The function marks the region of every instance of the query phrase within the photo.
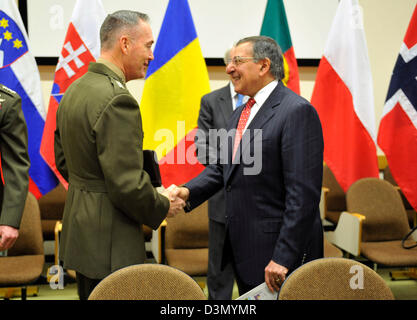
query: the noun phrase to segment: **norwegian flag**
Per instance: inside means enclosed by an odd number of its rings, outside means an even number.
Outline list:
[[[417,5],[416,5],[396,62],[393,72],[379,128],[378,137],[378,144],[385,154],[392,174],[395,180],[403,192],[410,204],[417,210]]]
[[[67,32],[59,60],[56,68],[54,81],[49,103],[49,106],[42,138],[40,153],[43,157],[60,181],[66,188],[67,184],[56,168],[54,152],[54,132],[56,128],[56,111],[64,93],[71,83],[86,73],[88,68],[89,62],[94,61],[98,58],[100,51],[99,29],[105,17],[105,12],[101,0],[87,1],[77,0]]]

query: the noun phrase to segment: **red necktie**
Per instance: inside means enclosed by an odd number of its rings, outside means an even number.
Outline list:
[[[244,129],[249,118],[252,106],[257,102],[252,98],[250,98],[246,104],[242,112],[239,120],[235,137],[232,160],[232,162],[234,158],[239,145],[241,140]]]

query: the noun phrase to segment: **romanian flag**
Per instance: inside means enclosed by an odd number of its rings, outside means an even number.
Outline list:
[[[300,85],[298,67],[297,62],[292,44],[291,37],[286,16],[283,0],[268,0],[260,35],[271,37],[278,43],[282,50],[284,57],[284,67],[285,75],[283,82],[286,86],[298,94],[300,94]]]
[[[156,151],[158,158],[161,172],[162,184],[166,187],[172,184],[183,184],[198,175],[204,168],[198,161],[195,154],[194,138],[196,130],[201,97],[210,91],[208,74],[187,0],[170,0],[164,18],[154,51],[154,60],[150,63],[147,73],[140,106],[143,119],[144,141],[144,149],[151,149]]]

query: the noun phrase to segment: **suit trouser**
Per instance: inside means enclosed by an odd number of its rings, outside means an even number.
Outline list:
[[[88,298],[91,293],[101,280],[102,279],[92,279],[85,276],[80,273],[76,272],[76,276],[77,288],[80,301],[81,300],[88,300]]]
[[[227,261],[232,264],[232,266],[234,273],[239,293],[239,297],[240,296],[256,287],[256,285],[252,285],[245,282],[240,276],[236,268],[233,251],[232,248],[230,238],[228,232],[225,238],[225,242],[223,256],[223,266],[226,260]]]
[[[207,279],[207,283],[209,296],[209,300],[231,300],[233,291],[234,281],[234,275],[233,268],[231,263],[227,263],[222,271],[221,265],[222,255],[226,231],[225,224],[209,219],[209,257]]]

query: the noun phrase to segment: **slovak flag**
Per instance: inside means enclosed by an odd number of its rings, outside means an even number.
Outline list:
[[[0,83],[17,92],[20,96],[22,100],[22,108],[27,125],[28,135],[28,151],[31,164],[29,171],[29,190],[37,199],[57,186],[58,181],[40,154],[40,143],[45,123],[46,112],[45,112],[39,72],[34,58],[29,50],[26,32],[18,9],[14,0],[0,0]]]
[[[378,135],[378,144],[385,154],[393,177],[409,202],[417,211],[417,5],[416,5],[395,65],[390,83],[382,117],[380,123]]]
[[[333,173],[341,187],[346,192],[352,183],[362,178],[379,176],[376,145],[376,134],[374,108],[373,85],[360,7],[357,0],[340,0],[318,69],[314,88],[311,100],[312,105],[317,109],[322,124],[324,140],[324,160]]]
[[[56,112],[63,95],[72,82],[79,78],[87,72],[89,63],[96,60],[99,56],[100,52],[100,45],[99,32],[101,25],[105,18],[105,12],[101,0],[77,0],[67,32],[64,42],[63,48],[56,68],[54,81],[49,103],[49,107],[42,139],[41,148],[41,154],[64,186],[67,187],[67,183],[57,170],[55,162],[54,149],[54,134],[56,127]]]

